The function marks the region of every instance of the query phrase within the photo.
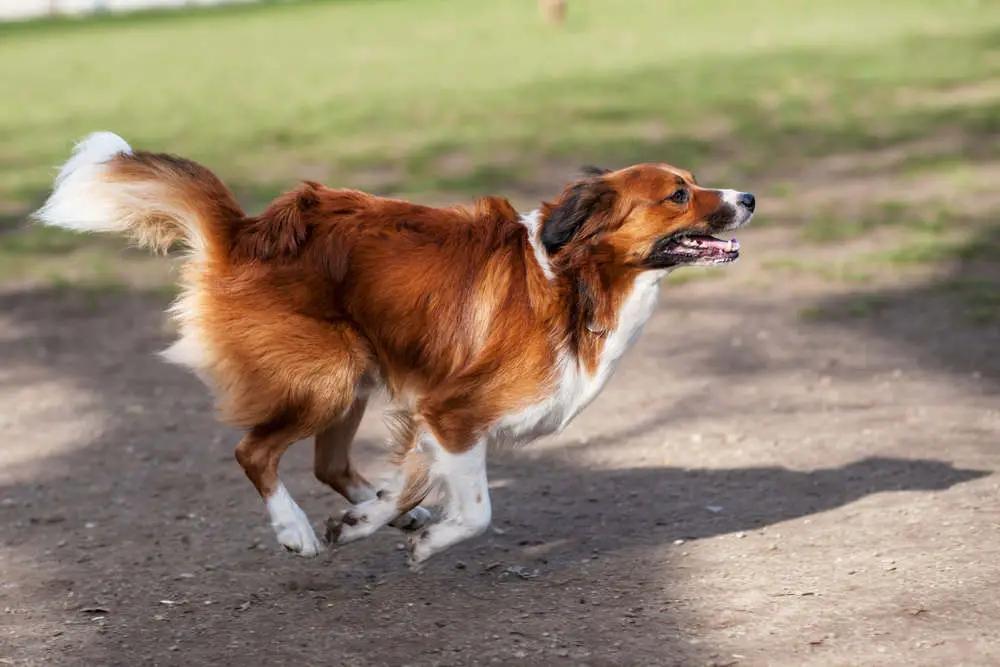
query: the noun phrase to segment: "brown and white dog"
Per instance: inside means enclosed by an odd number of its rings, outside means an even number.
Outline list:
[[[338,519],[328,521],[327,540],[340,545],[370,535],[387,524],[413,532],[408,548],[411,565],[485,530],[492,519],[485,454],[490,442],[522,442],[561,430],[599,393],[655,308],[660,280],[676,267],[728,263],[738,258],[739,244],[710,236],[746,225],[756,206],[750,193],[702,188],[688,171],[662,164],[642,164],[615,171],[592,169],[539,210],[521,215],[505,199],[487,196],[471,207],[436,208],[308,183],[276,198],[260,216],[247,216],[224,184],[208,169],[179,157],[134,150],[118,135],[97,132],[80,143],[58,175],[52,195],[34,216],[43,223],[80,231],[122,232],[141,245],[163,251],[177,242],[190,249],[182,266],[182,294],[170,309],[179,326],[180,338],[162,355],[193,370],[216,392],[222,421],[246,430],[235,456],[265,502],[279,543],[307,557],[323,549],[309,522],[277,476],[282,452],[296,441],[315,435],[315,475],[354,504]],[[351,465],[349,449],[371,393],[384,388],[398,407],[392,426],[396,473],[382,489],[376,489]],[[445,492],[442,518],[434,523],[421,503],[435,487]]]

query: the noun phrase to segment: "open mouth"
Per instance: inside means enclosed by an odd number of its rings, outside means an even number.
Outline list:
[[[740,245],[735,239],[725,241],[709,235],[695,234],[681,234],[668,239],[662,248],[662,252],[671,256],[677,263],[694,264],[707,264],[711,265],[728,263],[738,260]]]

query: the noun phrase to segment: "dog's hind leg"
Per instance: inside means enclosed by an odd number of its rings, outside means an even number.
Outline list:
[[[324,549],[313,530],[307,517],[291,496],[278,476],[278,466],[281,456],[290,445],[310,434],[308,429],[300,424],[284,420],[253,426],[236,448],[236,458],[266,504],[272,527],[276,534],[278,542],[290,551],[305,556],[315,556]]]
[[[315,477],[355,505],[375,497],[376,493],[374,488],[353,466],[350,459],[350,448],[365,411],[367,403],[367,398],[357,398],[351,407],[343,417],[326,426],[316,434],[314,448],[314,471]]]
[[[351,464],[350,449],[366,408],[367,399],[359,397],[343,417],[328,425],[315,435],[314,473],[317,479],[330,487],[350,502],[355,505],[376,499],[378,495],[376,488]],[[394,518],[389,525],[404,531],[412,531],[421,528],[430,519],[430,513],[422,507],[417,507]]]

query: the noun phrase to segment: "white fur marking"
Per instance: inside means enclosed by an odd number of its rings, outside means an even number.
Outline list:
[[[209,359],[203,343],[195,330],[188,332],[183,332],[180,338],[159,354],[168,362],[186,367],[193,370],[203,369],[208,365]]]
[[[436,454],[430,470],[432,479],[443,481],[447,495],[444,515],[440,522],[431,524],[410,539],[410,564],[418,564],[457,543],[481,534],[488,528],[491,518],[491,507],[486,468],[486,440],[479,442],[472,449],[460,454],[450,454],[434,440],[432,447]]]
[[[321,552],[323,548],[316,536],[310,524],[307,516],[295,502],[283,484],[279,482],[278,487],[272,496],[268,498],[266,504],[272,527],[276,534],[278,542],[290,550],[304,556],[314,556]]]
[[[719,191],[724,201],[729,204],[735,206],[739,206],[740,202],[739,197],[743,194],[739,191],[731,189],[723,189]]]
[[[749,223],[754,213],[741,203],[741,196],[747,193],[730,189],[723,189],[719,191],[724,202],[732,206],[736,213],[733,223],[726,228],[728,230],[734,230],[742,227]]]
[[[607,333],[595,373],[591,376],[582,367],[578,359],[569,352],[563,354],[555,371],[557,377],[555,389],[544,399],[520,411],[503,417],[491,431],[491,437],[502,440],[523,441],[560,431],[596,397],[613,374],[620,359],[636,340],[657,306],[660,280],[669,272],[665,270],[647,271],[638,276],[630,292],[620,309],[616,327]]]
[[[200,303],[202,296],[202,292],[187,284],[182,293],[170,307],[169,312],[178,324],[180,336],[176,341],[160,354],[163,359],[171,363],[183,366],[197,373],[207,384],[211,385],[207,375],[201,375],[212,364],[213,356],[198,324],[199,320],[198,315],[202,310]]]
[[[63,165],[56,179],[53,193],[34,217],[46,225],[61,227],[76,231],[100,231],[105,232],[122,231],[127,228],[127,219],[120,214],[119,192],[105,183],[106,163],[117,155],[132,153],[132,149],[124,139],[110,132],[96,132],[77,144],[70,159]]]
[[[555,278],[549,261],[548,254],[541,242],[540,237],[541,211],[537,209],[520,216],[519,221],[527,230],[529,242],[533,249],[535,257],[546,278],[551,281]]]

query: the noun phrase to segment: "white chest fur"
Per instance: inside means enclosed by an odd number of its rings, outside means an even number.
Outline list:
[[[492,430],[493,437],[502,440],[525,441],[560,431],[599,394],[613,374],[621,358],[636,340],[657,306],[660,280],[666,275],[667,271],[650,271],[639,276],[621,307],[616,327],[607,333],[596,369],[592,374],[587,372],[574,354],[568,352],[560,359],[555,387],[550,395],[520,411],[506,416],[500,420]]]

